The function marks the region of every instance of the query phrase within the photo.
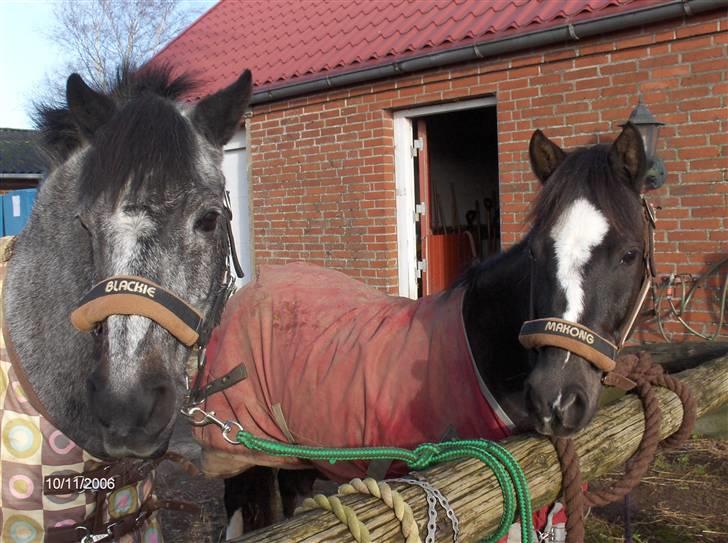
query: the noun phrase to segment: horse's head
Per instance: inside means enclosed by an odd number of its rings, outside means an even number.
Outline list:
[[[627,124],[613,145],[599,145],[566,153],[537,130],[530,141],[530,158],[533,171],[544,185],[533,212],[534,225],[526,241],[531,261],[531,319],[555,318],[565,322],[545,321],[550,333],[562,336],[563,342],[548,340],[541,343],[532,358],[533,367],[526,383],[526,401],[534,425],[540,433],[559,436],[568,435],[584,427],[596,412],[605,367],[595,357],[589,356],[591,344],[600,337],[614,344],[619,344],[639,295],[646,264],[643,254],[647,243],[641,193],[646,160],[641,137],[635,126]],[[569,340],[578,348],[569,348]]]
[[[129,74],[127,83],[109,95],[90,89],[76,73],[67,82],[68,107],[80,134],[89,145],[69,160],[80,160],[80,199],[76,220],[87,233],[93,264],[93,283],[120,276],[134,276],[155,283],[192,308],[208,322],[215,319],[213,305],[227,285],[229,243],[226,228],[225,182],[221,169],[223,145],[231,138],[247,105],[251,90],[251,74],[247,70],[237,81],[225,89],[206,98],[188,110],[171,100],[185,84],[182,79],[166,83],[164,93],[154,88],[155,73]],[[134,308],[134,298],[127,298],[122,310],[109,298],[109,307],[96,307],[97,319],[94,337],[97,365],[87,380],[88,403],[98,425],[105,453],[112,457],[153,455],[166,447],[182,399],[181,386],[190,349],[157,320],[150,318],[140,309],[145,296],[139,296],[139,311]],[[118,280],[105,290],[134,295],[150,293],[140,282]]]

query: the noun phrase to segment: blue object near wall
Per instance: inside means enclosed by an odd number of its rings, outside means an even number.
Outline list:
[[[3,210],[3,206],[4,196],[0,195],[0,236],[4,236],[4,227]]]
[[[19,234],[29,219],[31,212],[37,193],[37,189],[22,189],[6,193],[2,198],[4,233],[5,236],[13,236]]]

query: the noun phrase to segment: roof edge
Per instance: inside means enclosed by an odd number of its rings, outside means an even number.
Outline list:
[[[289,99],[305,95],[369,82],[392,76],[397,76],[472,61],[503,54],[560,43],[565,43],[614,31],[627,29],[661,22],[683,16],[688,17],[701,13],[728,7],[728,0],[675,0],[669,3],[642,8],[579,22],[569,23],[536,31],[451,49],[432,52],[422,55],[358,70],[345,72],[287,84],[270,89],[261,89],[253,94],[249,105],[257,105]]]
[[[41,173],[15,173],[17,174],[9,173],[0,173],[0,180],[5,179],[41,179],[45,176]]]

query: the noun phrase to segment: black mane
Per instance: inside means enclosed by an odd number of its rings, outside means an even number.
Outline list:
[[[194,144],[193,133],[172,102],[195,88],[196,82],[187,74],[173,76],[169,64],[136,70],[124,65],[119,69],[112,90],[106,92],[95,90],[112,98],[117,108],[116,114],[93,137],[93,147],[83,167],[80,192],[84,199],[94,200],[104,193],[114,202],[127,185],[134,193],[142,186],[149,172],[154,172],[155,189],[163,190],[172,183],[178,183],[188,178],[192,165]],[[44,104],[37,107],[36,122],[41,132],[41,145],[54,166],[61,164],[84,143],[84,139],[67,105],[57,106]]]
[[[615,166],[610,159],[610,145],[597,145],[592,147],[576,149],[568,154],[562,163],[542,187],[529,216],[534,229],[550,230],[568,205],[579,197],[585,197],[597,206],[614,228],[622,235],[632,232],[642,235],[640,225],[634,221],[634,191],[625,173],[620,171],[615,171]]]

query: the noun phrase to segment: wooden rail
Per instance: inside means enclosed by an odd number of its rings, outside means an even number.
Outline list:
[[[461,541],[475,541],[492,532],[497,526],[502,510],[501,492],[489,471],[476,460],[463,460],[434,467],[423,472],[429,482],[444,493],[459,518]],[[629,395],[601,409],[590,425],[576,436],[575,440],[584,480],[591,480],[624,463],[635,451],[642,435],[644,422],[640,399]],[[529,435],[511,438],[503,443],[515,456],[523,468],[529,483],[534,508],[553,502],[560,493],[561,476],[555,451],[549,441],[543,438]],[[329,512],[311,511],[264,529],[248,534],[235,541],[244,542],[285,542],[354,541],[347,529]],[[691,386],[697,402],[699,416],[728,403],[728,355],[722,355],[695,368],[676,375]],[[403,541],[399,523],[395,521],[392,511],[377,500],[366,496],[354,495],[342,498],[342,502],[352,507],[368,528],[374,542]],[[676,395],[664,389],[657,390],[662,412],[661,435],[665,437],[677,429],[682,419],[682,407]],[[424,492],[408,485],[394,484],[413,509],[422,534],[426,533],[425,523],[427,507]],[[438,517],[446,521],[439,523],[438,541],[452,541],[449,523],[440,510]]]

